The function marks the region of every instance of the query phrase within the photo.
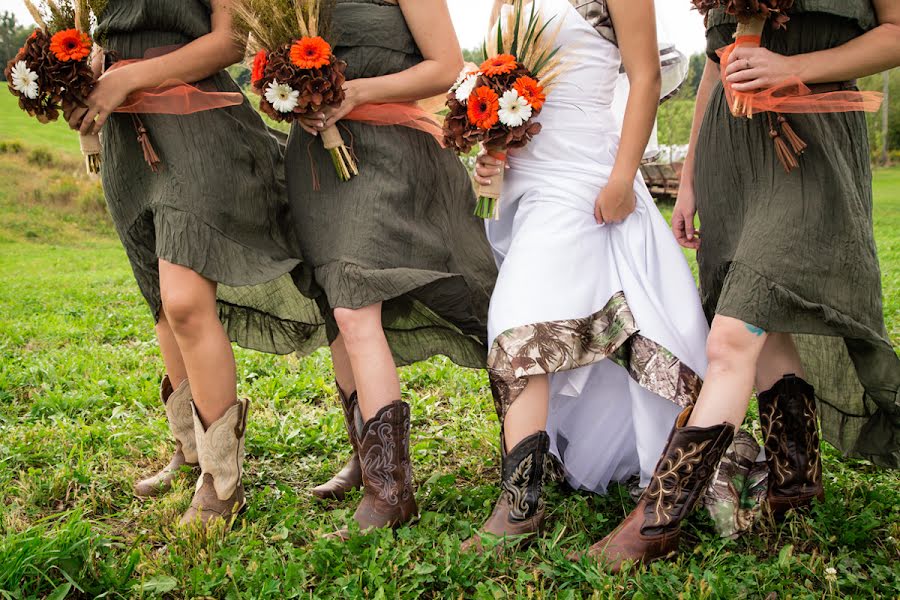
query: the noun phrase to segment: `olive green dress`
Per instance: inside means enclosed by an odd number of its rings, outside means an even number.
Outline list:
[[[358,158],[360,174],[348,182],[340,182],[321,142],[295,125],[286,151],[287,177],[303,256],[314,271],[314,279],[302,286],[305,293],[317,299],[328,316],[336,308],[357,309],[383,301],[383,327],[398,364],[407,364],[442,353],[461,366],[485,367],[487,309],[497,271],[487,242],[483,222],[473,216],[475,201],[470,179],[458,158],[426,133],[400,126],[378,126],[343,120],[340,125],[345,140]],[[404,71],[423,60],[398,6],[375,0],[339,0],[334,9],[335,54],[348,62],[347,79],[381,76]],[[313,191],[313,168],[321,179],[321,191]],[[339,333],[333,318],[329,317],[329,334],[332,339]]]
[[[702,297],[708,318],[724,314],[769,331],[795,333],[809,381],[816,387],[824,438],[844,452],[889,467],[900,468],[900,363],[888,337],[883,318],[881,276],[873,237],[871,173],[865,115],[859,112],[815,115],[788,115],[790,124],[810,146],[800,160],[800,168],[788,175],[777,160],[766,118],[738,119],[731,117],[721,84],[714,90],[701,130],[696,154],[695,192],[704,237],[699,256]],[[877,24],[873,7],[868,0],[798,0],[785,30],[765,30],[762,44],[774,52],[789,55],[827,49],[849,42]],[[736,24],[720,12],[712,12],[707,22],[709,57],[717,61],[716,50],[732,42]]]
[[[163,164],[156,174],[147,165],[130,115],[113,114],[102,132],[102,178],[109,209],[142,293],[157,319],[161,310],[158,258],[186,267],[220,284],[218,309],[231,338],[246,347],[272,352],[309,351],[325,342],[323,321],[317,306],[297,292],[291,277],[303,278],[303,269],[287,223],[291,220],[284,181],[281,149],[246,98],[242,105],[181,116],[144,114],[140,117]],[[96,37],[106,50],[108,60],[142,58],[149,49],[185,44],[211,32],[211,10],[209,0],[110,0],[98,17]],[[224,70],[197,84],[201,89],[241,92]]]

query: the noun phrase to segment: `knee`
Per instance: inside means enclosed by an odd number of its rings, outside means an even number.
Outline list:
[[[366,309],[358,309],[336,308],[334,312],[334,318],[346,346],[352,347],[381,332],[381,325],[376,313]]]
[[[167,290],[162,293],[163,310],[167,321],[172,330],[183,334],[193,329],[202,318],[202,308],[196,297],[187,290]]]
[[[742,324],[729,324],[714,326],[710,333],[707,343],[707,357],[710,369],[729,369],[742,364],[753,363],[755,359],[754,349],[752,340],[748,340],[746,327]]]

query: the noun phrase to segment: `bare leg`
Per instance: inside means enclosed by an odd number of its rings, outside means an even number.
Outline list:
[[[770,389],[787,374],[794,374],[801,378],[805,378],[803,367],[792,336],[784,333],[773,333],[769,335],[761,354],[757,362],[756,388],[759,393]]]
[[[382,305],[378,303],[361,309],[335,309],[334,313],[352,368],[353,378],[356,383],[361,413],[364,421],[372,419],[380,409],[401,398],[400,383],[393,357],[382,327],[381,315]]]
[[[187,372],[182,355],[174,334],[166,318],[164,311],[161,311],[158,322],[156,326],[156,330],[161,352],[166,370],[173,388],[177,389],[183,381],[187,379]]]
[[[507,451],[511,450],[522,440],[535,433],[546,430],[549,406],[549,377],[545,375],[529,377],[528,384],[509,409],[506,415],[504,423],[504,443]]]
[[[733,318],[718,315],[714,318],[707,346],[709,365],[703,387],[688,424],[697,427],[712,427],[727,422],[739,428],[745,417],[752,392],[759,358],[768,337],[764,331]]]
[[[181,352],[191,385],[194,402],[204,427],[208,427],[222,417],[228,409],[236,403],[236,369],[232,347],[217,314],[216,305],[216,285],[190,269],[160,260],[160,285],[164,312]]]
[[[352,366],[348,352],[342,335],[338,335],[334,342],[330,346],[332,355],[333,367],[336,382],[339,387],[341,392],[348,396],[354,392],[357,388],[353,373]]]

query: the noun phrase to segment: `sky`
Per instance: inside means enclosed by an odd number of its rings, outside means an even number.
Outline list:
[[[659,36],[661,41],[674,42],[679,49],[686,54],[702,52],[704,48],[704,34],[701,17],[694,11],[690,10],[690,2],[686,0],[656,0],[660,31]],[[491,0],[447,0],[463,48],[476,48],[481,44],[492,4]],[[0,11],[13,11],[22,23],[32,23],[31,19],[21,0],[0,0]]]

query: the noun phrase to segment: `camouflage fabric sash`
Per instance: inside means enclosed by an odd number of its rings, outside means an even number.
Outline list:
[[[618,45],[613,25],[608,8],[606,0],[569,0],[579,13],[598,33],[613,44]]]

